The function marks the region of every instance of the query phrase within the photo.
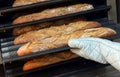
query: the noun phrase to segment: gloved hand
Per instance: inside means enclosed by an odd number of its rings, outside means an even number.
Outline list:
[[[76,54],[77,54],[82,57],[88,59],[101,63],[105,64],[109,63],[110,64],[114,67],[120,71],[120,43],[110,41],[105,39],[95,38],[81,38],[77,39],[73,39],[69,40],[68,44],[71,48],[71,51]]]

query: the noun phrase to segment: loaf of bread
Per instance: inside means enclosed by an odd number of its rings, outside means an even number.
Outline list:
[[[63,7],[54,8],[45,10],[41,12],[35,13],[30,14],[21,16],[17,18],[13,21],[13,24],[15,24],[27,22],[38,20],[42,19],[49,18],[57,16],[59,16],[67,14],[74,13],[82,11],[84,11],[88,10],[93,9],[93,6],[90,4],[76,4],[74,5]]]
[[[73,53],[69,51],[65,51],[65,52],[56,53],[52,54],[48,54],[48,55],[41,56],[32,60],[26,62],[23,67],[23,71],[27,71],[31,70],[42,67],[52,64],[64,61],[68,60],[79,57],[80,56],[78,56]]]
[[[75,17],[71,17],[73,18],[67,18],[59,20],[48,22],[43,23],[34,25],[32,26],[28,26],[16,28],[13,30],[13,35],[20,35],[30,31],[38,30],[44,28],[52,26],[57,26],[66,24],[64,25],[66,25],[70,23],[71,22],[80,21],[81,20],[85,21],[86,20],[85,17],[81,17],[77,18]]]
[[[31,4],[39,2],[50,1],[48,0],[15,0],[12,6],[15,7],[15,6],[19,6]]]
[[[53,36],[45,39],[39,40],[35,40],[26,44],[19,48],[17,52],[18,56],[21,56],[34,53],[47,50],[55,48],[60,48],[58,47],[66,46],[69,40],[70,39],[74,38],[87,37],[99,37],[104,38],[115,35],[116,33],[115,31],[109,28],[103,27],[99,27],[101,28],[94,28],[82,30],[78,30],[73,32],[69,34],[59,35]]]
[[[51,36],[58,35],[59,34],[60,35],[64,34],[68,34],[79,29],[85,29],[97,27],[101,26],[101,24],[97,22],[89,21],[83,21],[79,20],[81,21],[75,21],[77,22],[70,23],[67,25],[57,26],[53,27],[53,26],[49,28],[42,29],[37,31],[31,31],[22,35],[18,36],[14,41],[14,44],[20,44],[28,42],[39,39],[40,41],[40,39],[44,39]]]

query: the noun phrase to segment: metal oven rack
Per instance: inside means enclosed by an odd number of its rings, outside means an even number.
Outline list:
[[[59,0],[50,0],[49,2],[37,3],[29,5],[22,6],[16,7],[2,7],[0,10],[2,15],[0,16],[0,20],[1,20],[5,23],[0,23],[1,41],[0,40],[1,46],[1,51],[2,61],[4,66],[5,74],[6,77],[26,76],[31,76],[28,74],[38,73],[36,72],[40,71],[45,74],[47,73],[41,71],[43,71],[50,72],[46,70],[51,70],[51,71],[59,68],[60,66],[61,68],[65,66],[67,68],[63,70],[65,70],[62,75],[62,71],[59,71],[59,73],[56,71],[58,73],[53,76],[60,77],[65,77],[65,75],[69,75],[70,72],[70,75],[72,71],[73,75],[75,70],[83,69],[80,71],[96,68],[108,66],[110,65],[104,65],[96,63],[91,61],[85,60],[81,58],[77,58],[73,59],[67,61],[54,64],[46,66],[42,68],[40,68],[30,71],[24,72],[22,71],[22,67],[24,63],[23,59],[36,57],[42,55],[53,53],[62,52],[66,50],[67,50],[71,49],[67,46],[59,48],[48,50],[37,53],[31,54],[32,55],[27,55],[19,57],[16,52],[17,50],[22,44],[20,45],[15,45],[14,46],[13,41],[15,37],[16,36],[12,36],[11,32],[13,28],[20,27],[28,25],[32,25],[41,23],[55,20],[72,17],[78,16],[76,17],[85,16],[88,20],[92,20],[100,22],[103,26],[112,28],[113,29],[118,33],[116,36],[110,38],[106,38],[112,40],[116,39],[120,37],[120,29],[119,25],[114,22],[113,21],[114,18],[108,16],[111,14],[110,11],[112,6],[111,5],[107,5],[107,0],[101,0],[101,2],[97,2],[96,0]],[[30,9],[41,8],[46,8],[49,6],[57,6],[58,3],[59,5],[64,4],[83,3],[86,2],[93,4],[95,8],[92,10],[70,14],[44,19],[30,22],[18,24],[13,25],[11,22],[13,20],[11,14],[14,14],[21,13],[27,9],[30,10]],[[95,17],[91,16],[91,14],[97,15]],[[5,21],[7,17],[9,18],[11,18],[6,21]],[[46,75],[45,77],[49,77],[49,74],[48,76]],[[44,75],[43,76],[40,77],[44,77]],[[108,12],[109,10],[109,14]],[[10,23],[9,21],[10,19]],[[69,70],[69,74],[68,72]],[[52,77],[52,75],[50,76]],[[71,67],[72,66],[74,67]],[[91,67],[93,68],[90,68]]]

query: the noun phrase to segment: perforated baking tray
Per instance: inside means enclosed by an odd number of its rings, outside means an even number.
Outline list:
[[[60,16],[58,16],[50,18],[38,20],[30,22],[23,23],[12,25],[14,24],[1,24],[0,26],[0,30],[6,30],[19,27],[23,26],[27,26],[30,25],[28,26],[32,25],[45,22],[56,20],[65,18],[72,17],[80,15],[88,14],[91,13],[105,11],[103,12],[107,11],[106,12],[111,8],[111,6],[107,6],[101,5],[103,6],[95,6],[94,9],[86,11],[74,13]]]
[[[50,53],[61,52],[65,50],[69,50],[70,48],[68,46],[57,48],[44,51],[43,51],[36,53],[32,54],[19,57],[17,54],[17,51],[20,46],[23,46],[21,45],[13,45],[13,38],[12,37],[10,38],[5,39],[7,40],[3,39],[5,40],[1,39],[2,43],[1,41],[1,47],[3,48],[1,48],[3,60],[3,62],[8,63],[6,62],[11,62],[24,59],[28,58],[35,57],[42,55],[49,54]],[[113,40],[119,37],[120,37],[120,26],[116,24],[112,21],[105,19],[98,19],[100,20],[95,20],[101,23],[104,27],[108,27],[114,29],[117,33],[117,35],[112,37],[106,39],[108,39]]]

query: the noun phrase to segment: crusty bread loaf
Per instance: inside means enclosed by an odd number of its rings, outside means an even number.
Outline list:
[[[46,50],[60,47],[68,45],[67,44],[69,39],[75,38],[86,37],[100,37],[104,38],[115,35],[116,33],[115,31],[109,28],[103,27],[99,27],[101,28],[95,28],[82,30],[78,30],[69,34],[61,35],[54,36],[44,39],[39,40],[35,40],[26,44],[19,48],[17,52],[18,56],[22,56],[24,55],[33,53],[42,51]]]
[[[22,35],[21,35],[14,40],[14,44],[19,44],[28,42],[39,39],[40,41],[40,39],[44,39],[51,36],[57,35],[60,34],[58,35],[64,34],[68,34],[79,29],[84,29],[93,28],[101,26],[101,24],[97,22],[89,21],[80,21],[82,20],[78,21],[68,24],[69,25],[57,26],[53,27],[53,26],[49,28],[46,28],[41,30],[35,31],[31,31]]]
[[[30,14],[21,16],[17,18],[13,21],[13,24],[15,24],[27,22],[38,20],[42,19],[49,18],[62,15],[73,13],[77,12],[84,11],[88,10],[93,9],[93,6],[89,4],[76,4],[74,5],[63,7],[54,8],[45,10],[41,12],[35,13]]]
[[[53,26],[65,25],[64,24],[66,25],[70,23],[71,21],[71,23],[77,21],[81,21],[79,20],[83,21],[81,20],[85,21],[86,20],[85,17],[81,17],[77,18],[75,17],[71,17],[73,18],[67,18],[59,20],[48,22],[43,23],[34,25],[32,26],[28,26],[16,28],[13,30],[13,35],[20,35],[27,32],[37,30],[48,27]]]
[[[78,56],[73,53],[69,51],[65,51],[65,52],[56,53],[47,55],[41,56],[32,60],[26,62],[23,67],[23,71],[27,71],[31,70],[45,66],[59,62],[68,60],[79,57],[80,56]]]
[[[48,0],[15,0],[13,4],[13,7],[18,6],[26,5],[35,3],[39,2],[50,1]]]

